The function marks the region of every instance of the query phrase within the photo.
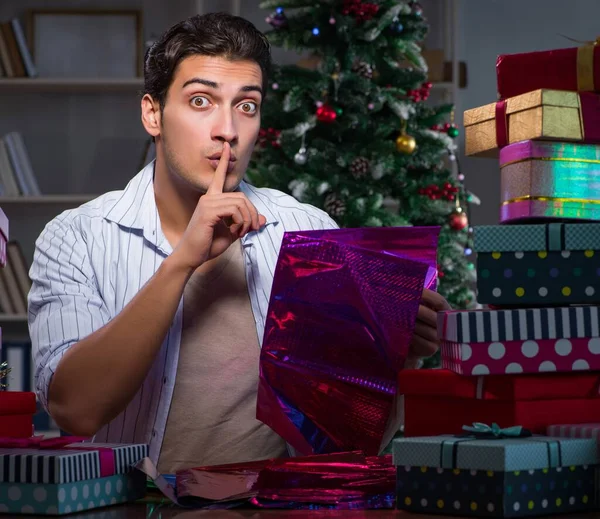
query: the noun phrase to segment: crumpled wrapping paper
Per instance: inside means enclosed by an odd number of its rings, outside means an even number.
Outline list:
[[[439,227],[401,227],[348,229],[285,233],[274,277],[261,354],[257,417],[281,436],[299,453],[305,455],[359,450],[368,455],[377,455],[389,442],[400,425],[397,388],[398,375],[404,365],[413,333],[423,288],[436,288],[436,252]]]

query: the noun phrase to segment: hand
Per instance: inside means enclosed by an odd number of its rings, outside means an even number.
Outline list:
[[[426,288],[423,292],[414,332],[406,362],[405,363],[405,368],[412,369],[417,368],[420,358],[432,356],[439,349],[439,342],[437,332],[437,313],[441,311],[450,310],[451,308],[448,302],[439,294]]]
[[[251,231],[256,231],[266,224],[266,219],[263,215],[259,215],[256,208],[242,192],[223,193],[230,155],[230,143],[224,142],[223,152],[213,178],[205,194],[201,196],[190,221],[178,245],[173,253],[183,265],[190,269],[194,270],[207,261],[217,257],[223,253],[236,241]]]

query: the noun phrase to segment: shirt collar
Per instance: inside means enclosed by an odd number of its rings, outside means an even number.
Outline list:
[[[154,194],[153,183],[155,161],[152,161],[139,172],[127,185],[121,195],[107,213],[104,218],[126,228],[142,230],[146,238],[158,245],[164,241]],[[270,204],[270,199],[267,193],[260,193],[257,189],[242,181],[238,189],[254,204],[260,214],[266,218],[266,225],[277,224],[278,219]]]

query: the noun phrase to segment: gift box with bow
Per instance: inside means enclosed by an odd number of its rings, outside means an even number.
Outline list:
[[[593,439],[565,439],[533,435],[518,425],[503,429],[495,424],[474,423],[472,427],[463,427],[463,433],[455,436],[448,435],[395,439],[393,445],[393,461],[397,468],[397,508],[420,513],[491,517],[519,517],[591,510],[596,507],[595,488],[595,473],[597,461],[597,446]]]
[[[557,423],[582,423],[595,421],[600,414],[600,374],[591,372],[526,374],[471,376],[464,376],[445,369],[405,370],[400,374],[400,389],[405,399],[405,425],[404,432],[406,437],[462,433],[463,424],[472,422],[497,423],[503,428],[519,424],[536,434],[545,434],[547,426]]]

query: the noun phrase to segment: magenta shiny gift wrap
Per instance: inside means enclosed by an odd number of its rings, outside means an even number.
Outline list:
[[[500,222],[509,222],[545,218],[600,220],[600,145],[527,140],[507,146],[500,151],[501,185],[501,194],[502,200]]]
[[[176,475],[176,501],[182,506],[216,509],[233,507],[246,504],[262,508],[321,509],[332,509],[337,510],[394,508],[396,469],[393,464],[391,455],[369,457],[360,452],[348,452],[295,458],[275,459],[214,467],[201,467],[178,471]]]
[[[285,233],[274,277],[261,354],[257,417],[281,436],[299,453],[304,455],[359,450],[369,455],[376,455],[387,445],[400,425],[397,409],[397,379],[406,359],[415,324],[423,288],[435,288],[438,227],[401,227],[348,229]]]

